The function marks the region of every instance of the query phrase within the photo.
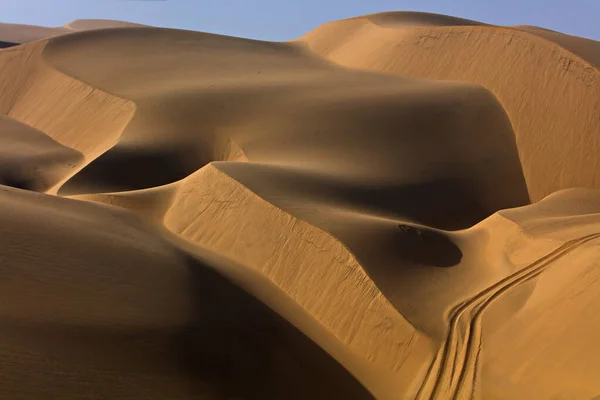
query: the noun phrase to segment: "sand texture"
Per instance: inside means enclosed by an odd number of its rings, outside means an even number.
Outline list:
[[[268,42],[104,20],[80,20],[55,28],[0,24],[0,127],[0,399],[591,399],[600,394],[598,333],[600,329],[600,43],[532,26],[498,27],[459,18],[423,13],[393,12],[328,23],[290,42]]]
[[[532,201],[538,201],[557,190],[575,187],[600,188],[599,159],[596,155],[600,150],[600,43],[533,27],[495,27],[472,24],[468,25],[443,16],[417,17],[414,23],[408,23],[406,13],[390,13],[362,17],[325,24],[297,40],[315,53],[344,66],[431,79],[456,80],[481,85],[493,93],[502,105],[510,119],[514,130],[522,166]]]

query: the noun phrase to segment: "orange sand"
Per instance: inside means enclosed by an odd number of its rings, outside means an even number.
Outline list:
[[[600,131],[600,43],[534,27],[497,27],[453,17],[408,12],[377,14],[329,23],[289,43],[276,43],[99,20],[75,21],[60,28],[0,24],[0,41],[7,43],[0,57],[0,398],[15,399],[352,399],[589,399],[600,394],[597,333],[600,329],[600,191]]]

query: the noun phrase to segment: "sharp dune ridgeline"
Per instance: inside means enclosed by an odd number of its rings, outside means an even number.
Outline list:
[[[600,329],[600,106],[600,43],[532,26],[499,27],[448,16],[409,12],[390,12],[331,22],[289,42],[269,42],[105,20],[78,20],[57,28],[0,24],[0,361],[0,398],[15,399],[529,399],[592,399],[600,394],[597,333]]]

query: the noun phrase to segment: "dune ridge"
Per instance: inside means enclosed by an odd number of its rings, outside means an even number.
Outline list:
[[[359,399],[592,398],[598,394],[595,335],[600,328],[597,259],[600,230],[600,194],[595,174],[599,103],[594,42],[534,27],[498,27],[458,18],[425,13],[399,12],[370,15],[329,23],[292,42],[275,43],[102,20],[75,21],[54,32],[37,31],[37,41],[0,50],[0,286],[0,353],[8,368],[0,368],[0,398],[245,398],[256,399],[355,398]]]
[[[0,23],[0,36],[3,41],[11,42],[17,44],[21,44],[46,39],[55,36],[72,32],[69,29],[61,27],[52,28],[50,27],[43,27],[32,25],[18,24],[4,23]]]
[[[5,23],[0,23],[0,36],[3,41],[16,45],[43,40],[53,37],[71,33],[75,31],[80,31],[100,29],[107,29],[119,27],[142,27],[147,25],[139,24],[121,21],[94,19],[82,19],[75,20],[60,27],[44,27],[32,25]]]
[[[73,31],[81,31],[99,29],[121,28],[126,27],[146,27],[147,25],[115,20],[95,19],[78,19],[64,25],[63,24],[63,28],[69,29]]]
[[[7,117],[0,117],[0,129],[3,133],[0,137],[0,182],[8,186],[41,192],[45,192],[64,177],[69,175],[71,170],[83,161],[83,156],[78,152],[70,148],[61,145],[53,140],[44,133],[24,124]]]
[[[429,26],[377,25],[368,16],[352,20],[343,20],[323,25],[295,41],[339,64],[350,67],[390,72],[424,78],[457,80],[479,84],[491,91],[502,104],[510,118],[516,135],[521,161],[531,198],[535,202],[557,190],[575,187],[600,187],[597,175],[586,164],[598,150],[598,111],[600,107],[599,75],[597,55],[600,44],[591,40],[538,30],[491,26],[445,26],[441,23]]]
[[[100,155],[117,142],[121,132],[135,113],[135,104],[111,95],[72,78],[48,66],[41,58],[46,42],[38,42],[4,50],[0,59],[0,87],[3,93],[0,103],[0,113],[43,132],[61,144],[83,154],[87,162],[80,162],[64,180],[75,174],[86,164]],[[47,101],[50,97],[55,101]]]

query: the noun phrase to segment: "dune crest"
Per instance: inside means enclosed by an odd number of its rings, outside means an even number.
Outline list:
[[[82,154],[68,147],[63,146],[53,140],[44,133],[8,117],[0,117],[0,129],[3,133],[0,137],[0,183],[5,185],[34,191],[45,192],[65,177],[70,175],[72,169],[76,168],[83,160]]]
[[[53,37],[71,33],[75,31],[82,31],[100,29],[131,27],[144,27],[145,25],[121,21],[94,19],[84,19],[73,21],[60,27],[43,27],[31,25],[4,23],[0,23],[0,41],[9,44],[7,47],[18,45],[25,43],[48,39]]]
[[[140,24],[122,21],[111,20],[95,19],[78,19],[80,20],[75,20],[67,24],[63,25],[63,27],[74,31],[81,31],[99,29],[117,28],[130,27],[147,27],[147,25]]]
[[[498,27],[459,18],[426,13],[400,12],[375,14],[329,23],[292,42],[276,43],[103,20],[78,20],[59,28],[0,26],[0,40],[8,44],[0,53],[0,356],[8,367],[0,369],[0,398],[280,399],[337,398],[360,399],[470,399],[591,398],[599,394],[596,335],[600,325],[600,275],[595,265],[600,237],[600,183],[596,175],[599,96],[596,42],[534,27]]]
[[[598,112],[600,105],[600,74],[598,67],[599,42],[536,29],[489,26],[446,26],[442,21],[436,26],[378,25],[368,16],[351,20],[344,20],[325,24],[295,41],[335,62],[348,67],[390,72],[424,78],[454,80],[479,84],[491,91],[498,99],[510,117],[516,136],[519,153],[530,195],[535,202],[557,190],[580,186],[600,188],[599,176],[595,173],[597,160],[591,155],[599,151],[595,138],[599,135]],[[378,17],[399,18],[393,13]],[[409,13],[405,18],[412,19]]]
[[[79,164],[65,179],[76,173],[86,164],[103,153],[116,143],[122,131],[134,114],[135,104],[111,95],[72,78],[50,67],[42,60],[41,55],[46,43],[42,41],[4,50],[0,57],[0,87],[4,93],[0,100],[0,113],[43,132],[59,143],[83,154],[87,162]]]
[[[365,19],[377,25],[385,27],[413,27],[436,26],[475,26],[488,25],[476,21],[460,18],[440,14],[417,12],[397,11],[399,12],[384,12],[355,17],[359,20]]]

